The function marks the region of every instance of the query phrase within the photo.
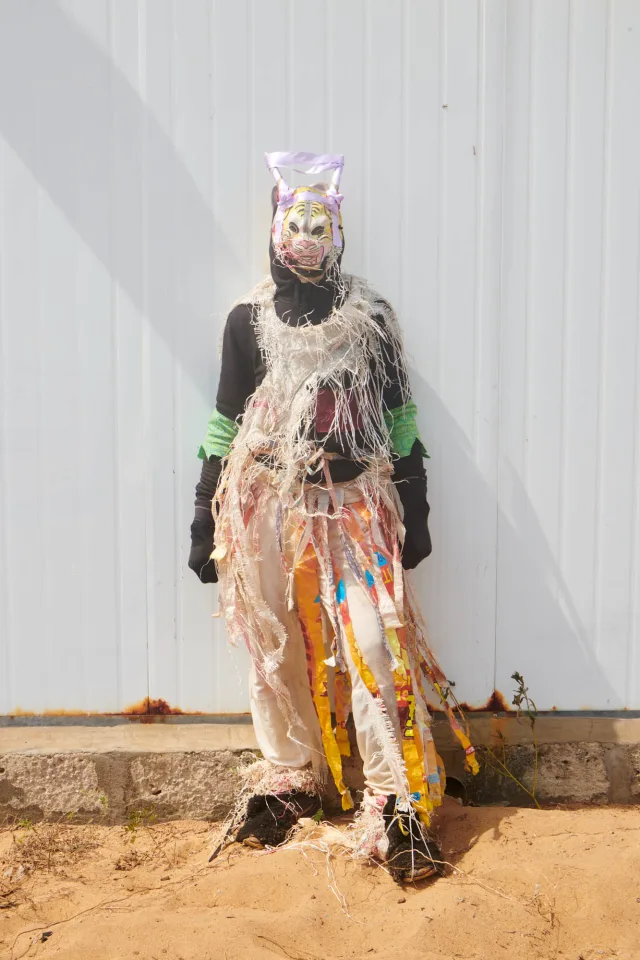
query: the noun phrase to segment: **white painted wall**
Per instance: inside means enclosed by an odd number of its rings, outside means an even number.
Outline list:
[[[264,150],[298,149],[345,152],[346,268],[367,276],[396,305],[404,323],[427,446],[435,552],[417,576],[433,643],[462,700],[481,705],[495,687],[508,694],[514,669],[524,674],[540,709],[640,709],[640,488],[639,297],[640,283],[640,3],[629,0],[130,0],[0,0],[0,526],[0,711],[119,711],[149,695],[191,711],[228,713],[247,709],[244,660],[232,661],[220,622],[211,619],[215,596],[186,569],[197,449],[215,396],[218,340],[227,305],[257,280],[266,267],[270,180],[261,158]]]

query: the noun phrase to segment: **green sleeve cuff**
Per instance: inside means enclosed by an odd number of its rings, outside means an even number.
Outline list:
[[[238,432],[239,428],[237,423],[227,418],[215,408],[208,424],[206,436],[198,452],[198,457],[202,460],[207,460],[212,456],[226,457]]]
[[[428,454],[419,436],[417,424],[417,406],[413,401],[409,401],[406,405],[385,411],[384,416],[390,439],[392,451],[397,457],[404,457],[410,454],[416,440],[418,440],[422,449],[423,456],[428,458]]]

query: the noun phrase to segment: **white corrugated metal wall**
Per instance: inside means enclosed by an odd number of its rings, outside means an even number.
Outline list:
[[[1,368],[0,711],[120,711],[150,695],[190,711],[221,713],[246,710],[242,658],[235,668],[218,621],[210,620],[215,598],[186,568],[198,445],[215,395],[218,338],[226,307],[266,269],[270,180],[261,160],[264,149],[343,151],[347,268],[366,275],[398,308],[405,327],[424,436],[432,453],[430,480],[435,554],[417,576],[434,645],[462,700],[481,705],[495,688],[508,693],[515,668],[524,674],[540,709],[640,709],[639,291],[640,265],[640,4],[632,0],[45,0],[0,0],[0,196]]]

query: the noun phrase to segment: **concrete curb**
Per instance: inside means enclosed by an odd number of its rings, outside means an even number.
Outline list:
[[[133,810],[153,810],[159,819],[188,818],[217,820],[227,814],[239,787],[238,767],[257,753],[257,744],[250,724],[132,724],[111,727],[20,727],[0,729],[0,822],[19,818],[54,819],[73,813],[79,822],[97,818],[112,823],[124,822]],[[532,804],[532,800],[515,782],[500,772],[498,761],[503,761],[515,777],[531,791],[536,776],[536,795],[541,803],[640,803],[640,719],[544,717],[536,722],[537,752],[529,724],[512,717],[470,717],[471,734],[482,763],[481,773],[475,778],[466,775],[463,755],[453,739],[447,723],[438,717],[434,725],[434,738],[445,763],[452,792],[478,803]],[[363,788],[362,769],[356,755],[345,763],[345,779],[356,790]],[[329,792],[325,804],[330,811],[336,803],[337,794]]]

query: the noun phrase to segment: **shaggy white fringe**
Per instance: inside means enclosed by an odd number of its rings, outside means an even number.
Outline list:
[[[376,795],[371,791],[367,789],[364,794],[363,800],[357,812],[353,823],[348,827],[346,832],[351,846],[351,852],[354,859],[376,859],[384,861],[387,855],[389,843],[384,820],[382,813],[387,800],[386,796]]]
[[[274,304],[275,284],[269,276],[238,302],[252,306],[257,339],[266,362],[267,374],[255,393],[246,412],[234,449],[245,443],[255,452],[268,453],[278,469],[280,489],[290,491],[300,480],[300,474],[316,468],[317,442],[312,438],[319,389],[330,389],[335,397],[335,413],[328,432],[351,450],[353,457],[367,463],[390,459],[388,432],[385,422],[383,393],[390,380],[386,368],[391,365],[394,380],[399,383],[403,403],[409,399],[410,391],[401,330],[394,311],[365,281],[353,276],[337,273],[335,278],[341,287],[336,305],[326,320],[316,325],[289,326],[278,317]]]
[[[388,383],[390,362],[404,400],[409,398],[409,386],[400,328],[392,308],[361,279],[336,272],[334,279],[342,286],[335,308],[322,324],[290,327],[277,316],[274,304],[275,282],[268,276],[246,297],[237,302],[252,305],[257,337],[268,371],[250,401],[220,479],[215,499],[216,523],[216,548],[213,555],[219,566],[222,609],[233,643],[244,642],[258,669],[273,690],[290,732],[302,723],[278,674],[287,640],[286,630],[263,598],[259,574],[259,549],[245,520],[248,510],[261,508],[256,496],[259,481],[266,481],[277,493],[281,512],[298,509],[307,513],[311,505],[303,487],[307,476],[319,468],[323,453],[312,436],[319,389],[331,389],[335,398],[335,412],[330,430],[367,468],[367,478],[360,483],[370,501],[382,495],[391,471],[388,431],[385,424],[383,390]],[[314,768],[318,776],[327,768],[323,757],[314,755]]]
[[[323,781],[316,776],[310,767],[298,768],[286,767],[275,764],[268,760],[263,759],[249,765],[241,771],[243,781],[242,794],[246,793],[250,796],[275,795],[291,792],[302,792],[312,794],[318,794],[324,787]]]

